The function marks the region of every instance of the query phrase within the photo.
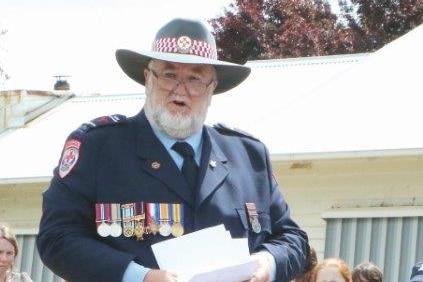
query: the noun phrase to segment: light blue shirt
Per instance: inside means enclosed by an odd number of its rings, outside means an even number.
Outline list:
[[[181,169],[183,161],[183,157],[178,153],[171,148],[175,142],[180,141],[184,141],[190,144],[194,151],[195,155],[195,160],[198,166],[200,163],[201,155],[203,142],[202,141],[202,131],[197,132],[185,139],[181,140],[169,137],[164,133],[158,129],[152,126],[153,131],[157,137],[164,146],[172,158],[175,162],[179,169]]]
[[[122,282],[137,282],[144,281],[144,279],[147,273],[150,269],[145,267],[138,264],[133,261],[131,261],[125,271],[123,277]]]

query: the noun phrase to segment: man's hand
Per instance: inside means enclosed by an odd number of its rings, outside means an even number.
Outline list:
[[[144,282],[175,282],[179,281],[177,280],[178,276],[176,272],[171,271],[167,270],[157,270],[153,269],[148,271],[143,281]]]
[[[261,253],[255,253],[251,255],[255,257],[253,258],[258,258],[258,266],[252,278],[246,282],[268,282],[270,281],[271,273],[271,263],[270,259],[273,259],[272,255],[268,253],[264,252],[259,252]]]

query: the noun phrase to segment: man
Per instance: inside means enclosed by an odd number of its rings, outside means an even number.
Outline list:
[[[423,259],[421,259],[413,266],[412,271],[410,278],[410,282],[423,282]]]
[[[248,77],[251,71],[248,67],[217,60],[215,40],[204,24],[194,20],[175,19],[163,26],[156,35],[152,51],[140,53],[128,50],[117,50],[116,55],[119,65],[128,76],[145,86],[146,98],[144,107],[138,115],[128,118],[118,115],[99,118],[83,125],[68,137],[49,189],[43,195],[43,212],[37,244],[43,262],[58,275],[69,281],[177,281],[178,270],[159,270],[151,248],[154,243],[209,227],[223,224],[234,238],[248,238],[250,253],[258,259],[259,265],[250,281],[288,281],[302,272],[309,252],[307,236],[290,217],[290,211],[273,176],[267,149],[260,141],[244,133],[219,125],[212,127],[203,125],[213,94],[222,93],[236,86]]]

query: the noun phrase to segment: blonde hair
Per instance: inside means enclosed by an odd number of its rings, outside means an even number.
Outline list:
[[[19,251],[18,244],[17,240],[15,236],[8,226],[4,225],[0,225],[0,238],[2,238],[6,240],[13,245],[14,249],[14,258],[16,258],[18,254]]]
[[[316,281],[317,275],[318,274],[319,270],[323,269],[327,267],[336,267],[339,271],[342,277],[344,278],[345,282],[352,282],[352,278],[351,271],[347,263],[346,262],[339,258],[327,258],[322,261],[316,265],[313,271],[312,278],[311,282],[312,281]]]

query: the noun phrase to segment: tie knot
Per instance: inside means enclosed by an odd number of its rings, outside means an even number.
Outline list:
[[[172,149],[179,153],[179,154],[185,158],[186,157],[194,157],[194,151],[192,147],[186,142],[176,142],[172,147]]]

